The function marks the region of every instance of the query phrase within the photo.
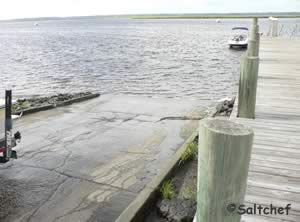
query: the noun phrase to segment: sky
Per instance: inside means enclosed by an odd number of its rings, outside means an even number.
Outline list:
[[[300,0],[218,0],[0,0],[0,19],[24,18],[41,17],[54,17],[77,16],[98,15],[131,14],[148,14],[171,13],[216,13],[239,12],[300,12]]]

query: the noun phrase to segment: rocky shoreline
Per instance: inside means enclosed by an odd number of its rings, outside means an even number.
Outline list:
[[[77,102],[80,102],[85,100],[94,98],[99,96],[101,95],[97,93],[87,92],[82,92],[78,93],[69,93],[59,94],[51,96],[43,97],[28,98],[18,99],[14,105],[13,103],[12,111],[14,115],[26,114],[36,112],[53,108],[60,106],[67,105]]]
[[[217,105],[215,109],[216,109],[216,111],[214,115],[213,116],[213,117],[220,116],[228,116],[226,117],[230,116],[233,110],[234,105],[235,101],[235,97],[231,98],[226,98],[222,100],[220,100],[218,105]]]

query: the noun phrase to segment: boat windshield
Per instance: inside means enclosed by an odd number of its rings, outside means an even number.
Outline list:
[[[247,35],[243,34],[236,34],[238,35],[234,35],[233,40],[238,41],[243,41],[247,39]]]

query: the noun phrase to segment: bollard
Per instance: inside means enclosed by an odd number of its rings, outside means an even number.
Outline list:
[[[257,89],[258,70],[259,66],[259,58],[257,57],[250,57],[246,55],[247,56],[242,56],[241,60],[240,77],[239,83],[238,104],[238,112],[237,116],[243,118],[255,118],[256,95]]]
[[[197,205],[197,213],[196,222],[239,222],[241,217],[236,211],[237,206],[243,203],[247,185],[247,180],[253,140],[253,131],[243,125],[235,123],[231,121],[223,119],[205,119],[200,121],[199,134],[198,160]]]

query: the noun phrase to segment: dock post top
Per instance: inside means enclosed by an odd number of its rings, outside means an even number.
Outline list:
[[[200,125],[201,127],[205,127],[211,131],[225,135],[240,136],[253,134],[253,130],[250,128],[244,125],[230,120],[218,118],[207,118],[200,121]]]

